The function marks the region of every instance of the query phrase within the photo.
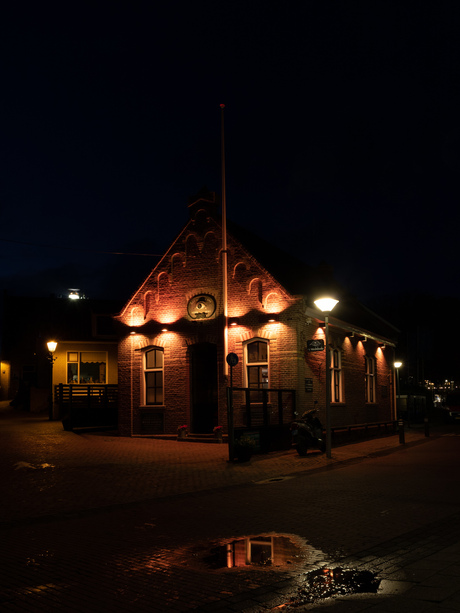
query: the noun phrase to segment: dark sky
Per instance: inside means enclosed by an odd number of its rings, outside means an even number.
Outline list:
[[[458,260],[460,160],[459,40],[460,6],[459,2],[321,1],[286,2],[252,1],[194,2],[139,2],[83,3],[17,3],[0,19],[1,79],[0,283],[18,293],[58,293],[75,286],[91,297],[127,298],[157,261],[153,258],[99,252],[162,253],[187,221],[187,199],[204,185],[220,193],[220,103],[225,103],[227,216],[312,264],[328,260],[343,283],[365,302],[402,291],[425,291],[460,297]]]

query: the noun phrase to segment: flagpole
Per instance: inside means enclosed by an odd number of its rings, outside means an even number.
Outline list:
[[[227,239],[226,216],[226,194],[225,171],[225,155],[224,122],[224,104],[220,104],[221,112],[221,163],[222,185],[222,267],[223,289],[223,305],[224,327],[224,354],[223,358],[224,372],[224,376],[228,376],[228,365],[226,359],[228,352],[228,315],[227,270]]]

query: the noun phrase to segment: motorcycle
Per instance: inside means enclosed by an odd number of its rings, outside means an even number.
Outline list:
[[[323,438],[323,427],[317,415],[317,409],[313,409],[304,413],[301,418],[291,423],[290,427],[292,435],[292,445],[297,451],[300,456],[306,456],[309,448],[316,448],[323,452],[325,451],[325,442]]]

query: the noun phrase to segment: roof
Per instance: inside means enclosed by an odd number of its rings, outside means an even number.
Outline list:
[[[309,265],[235,223],[227,219],[227,226],[228,234],[238,241],[291,295],[299,295],[304,297],[307,305],[317,311],[313,300],[328,294],[337,298],[339,302],[331,315],[331,320],[336,319],[393,341],[397,339],[398,331],[392,324],[386,321],[363,304],[335,279],[332,267],[325,263],[315,267]],[[322,315],[318,310],[319,319]]]

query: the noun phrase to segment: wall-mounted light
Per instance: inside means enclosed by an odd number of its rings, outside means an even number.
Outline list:
[[[259,321],[262,323],[275,323],[279,321],[279,314],[275,313],[270,313],[272,314],[265,314],[260,316]]]
[[[167,332],[170,330],[166,327],[163,327],[161,330],[161,332]]]
[[[229,318],[228,323],[229,321],[229,326],[230,326],[234,327],[239,325],[239,319],[234,317],[233,318]]]
[[[378,347],[382,349],[383,349],[385,348],[385,344],[383,343],[378,343]]]

